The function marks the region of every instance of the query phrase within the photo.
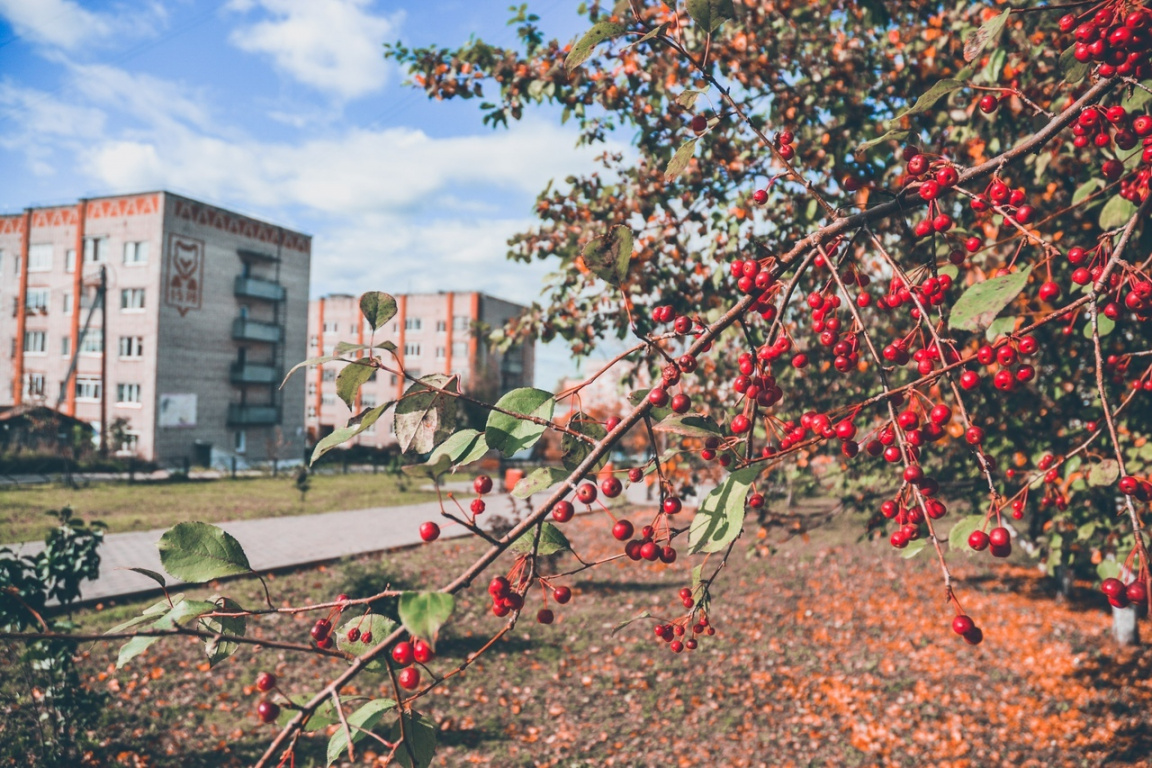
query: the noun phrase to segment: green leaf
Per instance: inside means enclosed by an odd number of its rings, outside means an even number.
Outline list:
[[[735,19],[735,11],[731,0],[686,0],[686,10],[696,24],[709,34],[715,32],[725,21]]]
[[[593,239],[583,248],[582,255],[585,263],[592,272],[611,285],[619,287],[627,277],[633,250],[633,235],[630,229],[624,226],[613,226],[607,234]]]
[[[548,556],[558,552],[570,550],[570,543],[564,534],[554,525],[546,521],[541,523],[537,554],[541,556]],[[530,554],[533,550],[533,545],[536,540],[536,528],[531,528],[509,545],[509,550],[522,554]]]
[[[375,424],[387,409],[392,406],[394,402],[390,401],[384,404],[375,407],[365,412],[358,422],[351,420],[348,426],[339,428],[322,438],[314,447],[310,460],[310,464],[314,464],[319,458],[331,450],[365,431]]]
[[[1124,226],[1137,213],[1137,207],[1131,202],[1117,194],[1112,197],[1104,206],[1100,212],[1099,221],[1100,228],[1104,230],[1112,230]]]
[[[397,313],[397,302],[390,294],[374,291],[364,293],[360,298],[359,304],[362,314],[374,330],[378,330]]]
[[[1090,179],[1082,185],[1078,187],[1072,198],[1072,206],[1078,205],[1103,186],[1103,181],[1099,178],[1094,177]]]
[[[1120,574],[1120,565],[1115,559],[1105,559],[1098,564],[1096,569],[1099,577],[1102,580],[1109,578],[1119,578]]]
[[[153,623],[153,627],[157,629],[172,629],[187,619],[197,617],[218,610],[215,602],[205,601],[184,600],[177,603],[164,615]]]
[[[701,437],[720,436],[722,432],[720,428],[709,415],[688,413],[682,414],[673,413],[653,426],[654,431],[671,433],[687,437]]]
[[[336,343],[333,352],[338,357],[343,358],[351,353],[357,353],[367,350],[382,349],[393,352],[396,350],[396,345],[389,341],[380,342],[373,345],[359,344],[342,341]]]
[[[963,87],[966,83],[955,79],[942,79],[934,84],[930,89],[920,96],[912,107],[889,121],[890,125],[896,124],[901,118],[923,113],[929,110],[935,103],[948,94]]]
[[[609,39],[623,34],[628,28],[623,24],[614,22],[604,21],[596,24],[574,45],[565,60],[565,70],[570,73],[590,58],[596,46]]]
[[[980,81],[994,86],[998,83],[1005,64],[1007,59],[1007,53],[1005,49],[1001,47],[995,50],[989,58],[988,62],[979,74]]]
[[[428,460],[424,464],[406,465],[402,469],[405,473],[416,475],[425,476],[435,479],[446,473],[454,467],[470,463],[479,459],[489,450],[483,434],[473,429],[464,429],[454,434],[432,452]]]
[[[379,723],[384,714],[396,706],[396,702],[390,699],[373,699],[346,717],[353,745],[366,737],[365,731],[370,731]],[[342,723],[329,740],[327,752],[327,765],[332,765],[347,749],[348,745],[347,736]]]
[[[351,619],[335,631],[335,640],[339,649],[355,656],[359,656],[385,639],[396,629],[396,624],[392,619],[379,614],[369,613]],[[381,657],[367,663],[364,668],[373,671],[383,671],[387,669],[385,659]],[[348,641],[348,631],[356,627],[360,632],[360,637],[355,641]],[[370,633],[370,643],[365,643],[362,639],[365,633]]]
[[[988,341],[993,341],[1000,336],[1006,336],[1012,333],[1015,329],[1017,319],[1014,315],[1009,317],[999,318],[990,323],[984,335]]]
[[[402,711],[403,725],[403,733],[408,745],[402,744],[395,752],[395,760],[406,768],[428,768],[435,754],[436,742],[436,730],[435,725],[413,710],[410,714]],[[401,725],[399,719],[390,731],[389,741],[396,743],[401,740]],[[415,755],[415,761],[411,758]]]
[[[667,23],[663,23],[655,27],[638,39],[625,46],[625,49],[632,47],[655,38],[664,33],[667,27]]]
[[[455,607],[455,598],[449,594],[437,592],[405,592],[400,595],[398,610],[401,622],[411,635],[424,640],[434,648],[436,638],[441,627],[451,615]]]
[[[369,379],[376,370],[371,364],[372,358],[366,357],[359,359],[355,362],[347,365],[339,371],[336,380],[336,388],[337,394],[346,404],[350,409],[354,408],[357,395],[361,386]]]
[[[458,378],[443,374],[431,374],[421,378],[410,386],[396,405],[394,420],[394,430],[402,453],[426,454],[430,452],[455,431],[457,408],[452,396],[431,390],[430,386],[450,392],[457,392]]]
[[[1092,538],[1098,526],[1096,522],[1090,522],[1080,526],[1077,530],[1077,540],[1086,541]]]
[[[243,637],[246,632],[246,617],[241,616],[233,617],[206,617],[202,619],[202,624],[210,631],[232,636]],[[210,638],[205,641],[207,657],[211,668],[237,651],[240,645],[236,642],[214,638]],[[217,610],[224,612],[233,613],[243,611],[242,607],[230,598],[222,597]]]
[[[964,58],[965,62],[971,62],[979,57],[987,45],[997,41],[1011,14],[1010,6],[997,16],[987,21],[965,41],[964,52]]]
[[[539,467],[519,480],[512,490],[512,495],[517,498],[524,499],[534,494],[549,488],[567,477],[569,473],[561,469],[550,467]]]
[[[329,726],[339,723],[339,717],[335,710],[332,700],[329,698],[319,705],[303,727],[304,732],[309,732],[325,729]],[[297,713],[295,709],[288,707],[283,707],[277,722],[281,728],[285,727]],[[290,695],[288,698],[299,707],[303,707],[313,697],[304,695]],[[347,701],[347,696],[342,698]]]
[[[130,567],[125,569],[128,570],[139,573],[157,582],[161,588],[165,587],[167,583],[163,575],[148,569],[137,567]]]
[[[1096,326],[1098,330],[1100,337],[1105,337],[1112,333],[1116,325],[1115,321],[1109,318],[1102,313],[1098,313]],[[1087,322],[1084,327],[1083,332],[1084,338],[1093,339],[1093,327],[1091,322]]]
[[[622,629],[637,621],[652,617],[649,611],[643,611],[643,612],[614,626],[610,633],[610,634],[614,636]]]
[[[902,141],[907,138],[909,134],[909,130],[899,130],[891,129],[877,137],[859,144],[856,148],[855,153],[864,152],[880,144],[890,140],[897,141]]]
[[[669,407],[664,406],[662,407],[652,407],[649,412],[654,421],[662,421],[673,413]],[[644,390],[640,391],[634,391],[628,394],[628,400],[634,406],[638,405],[647,399],[650,390]]]
[[[1030,265],[1025,269],[1006,275],[982,281],[968,288],[957,301],[952,310],[949,322],[951,328],[970,331],[977,331],[989,325],[996,317],[1020,292],[1024,288],[1032,269]]]
[[[1152,81],[1144,81],[1142,84],[1144,88],[1130,87],[1131,93],[1125,96],[1121,103],[1129,112],[1131,112],[1142,109],[1147,102],[1152,98],[1152,93],[1145,89],[1152,89]]]
[[[704,91],[694,90],[689,89],[679,94],[674,102],[688,110],[693,109],[698,98],[703,95]]]
[[[664,181],[667,183],[672,181],[684,171],[694,154],[694,150],[698,140],[694,138],[681,144],[667,164],[664,175]]]
[[[138,636],[127,641],[121,648],[118,655],[117,664],[118,669],[122,668],[133,659],[141,654],[162,638],[154,636]]]
[[[1074,44],[1063,51],[1058,62],[1059,69],[1065,81],[1070,84],[1079,82],[1086,77],[1090,69],[1090,64],[1086,62],[1080,62],[1074,57],[1075,48]]]
[[[588,456],[595,449],[594,445],[579,439],[565,432],[561,435],[562,464],[569,472],[574,471]],[[598,442],[607,436],[607,431],[603,424],[581,411],[573,415],[569,420],[567,425],[570,430],[587,436]],[[595,473],[607,463],[608,455],[606,454],[589,469],[589,473]]]
[[[1096,487],[1110,486],[1116,483],[1120,475],[1120,468],[1118,462],[1114,459],[1106,459],[1092,466],[1088,473],[1087,478],[1089,485]]]
[[[968,545],[968,538],[975,531],[982,528],[985,522],[985,515],[971,515],[960,518],[952,528],[949,534],[948,541],[951,550],[962,550],[972,551]]]
[[[902,558],[906,559],[910,559],[914,557],[924,550],[927,544],[927,539],[918,539],[910,541],[903,549],[898,550]]]
[[[181,522],[164,533],[158,544],[161,562],[165,570],[174,577],[187,582],[198,583],[224,577],[249,573],[251,569],[243,549],[235,538],[218,527],[198,521]]]
[[[493,410],[489,415],[484,434],[488,445],[506,456],[510,456],[535,444],[544,432],[546,426]],[[534,388],[519,388],[508,393],[497,401],[496,406],[506,411],[523,414],[550,421],[555,407],[555,400],[550,393]]]
[[[296,364],[289,370],[280,386],[281,390],[292,375],[298,370],[305,367],[320,365],[340,359],[340,354],[332,354],[308,359]]]
[[[689,553],[721,551],[741,533],[744,520],[746,498],[751,485],[763,467],[754,466],[731,473],[711,492],[702,501],[692,521],[689,533]]]

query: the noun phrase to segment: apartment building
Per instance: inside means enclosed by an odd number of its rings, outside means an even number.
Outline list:
[[[486,330],[498,328],[525,311],[525,307],[477,292],[443,292],[437,293],[396,295],[398,314],[375,334],[376,340],[389,340],[396,344],[407,371],[417,377],[432,373],[459,374],[464,389],[474,396],[492,401],[512,389],[532,385],[534,376],[534,344],[519,345],[504,353],[491,349],[482,336]],[[395,374],[380,372],[362,387],[359,400],[351,410],[336,394],[336,376],[343,364],[327,364],[308,371],[305,424],[313,441],[346,424],[353,414],[399,398],[408,384]],[[310,301],[308,320],[308,358],[331,354],[339,341],[369,343],[373,332],[360,313],[358,296],[334,294]],[[356,438],[352,443],[381,448],[395,443],[390,411],[373,427]]]
[[[0,341],[11,345],[0,353],[0,405],[42,404],[90,423],[100,432],[120,438],[108,451],[163,462],[209,463],[231,456],[252,460],[301,457],[306,444],[303,419],[305,383],[300,378],[279,390],[285,368],[305,357],[311,237],[181,196],[161,191],[81,200],[71,205],[30,208],[18,214],[0,216]]]

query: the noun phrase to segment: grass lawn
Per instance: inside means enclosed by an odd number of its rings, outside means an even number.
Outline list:
[[[522,622],[487,655],[418,706],[436,721],[440,746],[434,765],[546,766],[1000,766],[1145,765],[1152,743],[1146,719],[1152,700],[1152,651],[1116,649],[1107,637],[1110,615],[1090,589],[1074,603],[1056,601],[1033,567],[954,552],[950,560],[960,600],[985,631],[985,643],[973,648],[951,632],[937,564],[927,551],[906,562],[884,542],[856,543],[859,524],[849,518],[787,541],[779,530],[748,529],[716,585],[711,620],[718,634],[701,639],[699,649],[676,655],[652,636],[653,619],[640,620],[613,634],[612,627],[644,611],[669,619],[683,612],[677,594],[696,559],[683,556],[673,565],[617,561],[563,580],[575,594],[550,627],[534,623],[541,593],[532,591]],[[200,768],[250,765],[274,732],[256,723],[253,681],[258,671],[274,671],[289,695],[314,693],[343,666],[342,660],[298,657],[245,647],[210,672],[200,642],[168,639],[117,671],[115,643],[82,645],[80,665],[91,686],[109,695],[104,724],[93,734],[94,765]],[[482,549],[481,541],[442,540],[429,545],[274,576],[269,583],[275,602],[290,604],[374,593],[389,583],[404,588],[438,587]],[[430,669],[444,673],[477,648],[504,623],[489,613],[488,577],[512,564],[507,555],[460,597]],[[618,552],[603,514],[577,518],[563,527],[585,560]],[[248,633],[304,642],[314,617],[283,616],[250,622]],[[86,610],[76,617],[86,630],[103,630],[136,613],[148,602]],[[251,607],[261,602],[260,585],[245,579],[191,592],[192,598],[224,593]],[[387,676],[368,673],[345,692],[348,699],[389,695]],[[327,733],[302,738],[297,767],[323,766]],[[13,684],[12,650],[0,654],[0,699]],[[366,740],[357,751],[358,765],[379,765],[379,750]],[[572,567],[572,557],[561,554],[544,572]],[[0,764],[5,764],[6,726],[0,718]]]
[[[312,475],[310,489],[303,504],[290,473],[277,478],[247,478],[127,484],[122,482],[95,483],[79,489],[57,484],[0,487],[0,544],[40,539],[53,527],[43,511],[69,505],[86,519],[107,522],[111,533],[167,527],[184,520],[194,519],[212,522],[284,516],[416,503],[435,499],[434,493],[417,490],[423,481],[383,474]]]

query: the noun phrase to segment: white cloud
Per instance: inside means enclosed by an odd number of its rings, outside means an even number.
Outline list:
[[[386,81],[390,69],[382,57],[382,44],[395,37],[401,14],[386,16],[373,14],[369,0],[235,0],[229,7],[235,11],[247,12],[258,6],[272,17],[235,30],[230,37],[231,42],[244,51],[269,55],[275,66],[305,85],[343,99],[351,99],[378,90]]]
[[[35,42],[71,50],[86,39],[103,36],[110,31],[110,23],[102,16],[88,11],[72,0],[0,0],[0,14],[7,18],[20,36]]]

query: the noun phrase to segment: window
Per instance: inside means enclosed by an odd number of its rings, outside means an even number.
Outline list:
[[[70,336],[61,336],[61,355],[66,357],[71,354],[71,340]]]
[[[394,386],[398,383],[398,378],[396,374],[391,374],[389,378],[389,383]]]
[[[89,355],[97,355],[102,354],[103,348],[103,331],[99,328],[91,328],[84,332],[81,339],[79,353]]]
[[[44,397],[45,393],[45,378],[44,374],[38,373],[28,373],[25,379],[25,397]]]
[[[139,438],[139,434],[129,431],[121,431],[121,443],[116,453],[123,454],[133,454],[138,450]]]
[[[324,369],[322,379],[325,382],[330,382],[335,381],[337,372],[333,369]]]
[[[407,318],[405,321],[405,330],[410,331],[418,331],[422,329],[422,320],[419,318]]]
[[[31,244],[28,251],[29,272],[44,272],[51,271],[52,265],[53,248],[52,244]]]
[[[322,395],[321,402],[321,406],[334,406],[336,401],[335,396],[333,395]]]
[[[436,333],[442,333],[446,332],[447,328],[447,322],[444,320],[436,320]]]
[[[468,346],[466,342],[454,342],[452,345],[452,354],[454,358],[466,358],[468,354]]]
[[[107,259],[107,240],[104,238],[85,238],[84,245],[84,253],[83,260],[85,264],[105,263]]]
[[[142,265],[147,262],[148,254],[148,242],[144,241],[138,242],[124,242],[123,261],[124,265]]]
[[[48,314],[49,305],[49,296],[50,292],[48,288],[28,288],[26,296],[26,307],[29,312],[33,313]]]
[[[316,383],[310,381],[307,385],[307,395],[310,397],[314,397],[316,393]]]
[[[122,311],[143,310],[145,305],[145,289],[141,288],[131,288],[129,289],[122,289],[120,293],[120,307]]]
[[[71,314],[72,310],[72,292],[64,292],[62,295],[62,312],[66,315]]]
[[[143,341],[142,337],[136,336],[121,336],[119,339],[119,358],[141,358],[143,354]]]
[[[24,350],[26,354],[44,354],[46,351],[46,332],[42,331],[27,331],[25,334],[25,341]]]
[[[437,346],[435,353],[436,359],[446,359],[446,348],[443,346]]]
[[[241,430],[234,433],[234,449],[236,453],[241,454],[246,453],[246,431]]]
[[[309,344],[310,348],[318,348],[319,344],[319,338],[316,334],[310,337]]]
[[[464,331],[469,330],[471,321],[470,317],[465,315],[458,315],[453,318],[453,329],[459,331]]]
[[[100,399],[102,392],[101,380],[97,377],[85,376],[78,376],[76,380],[76,399],[83,401],[97,401]]]
[[[317,417],[317,413],[315,405],[309,405],[307,408],[307,418],[313,419]]]
[[[407,344],[406,342],[404,349],[404,356],[419,356],[421,353],[421,345],[417,343],[418,344]]]
[[[338,324],[333,322],[325,322],[323,332],[326,333],[334,333],[338,332]]]
[[[117,404],[122,405],[129,404],[136,405],[141,403],[141,385],[137,383],[117,383]]]
[[[65,255],[65,272],[70,273],[75,273],[76,255],[76,251],[73,249],[67,249]]]

